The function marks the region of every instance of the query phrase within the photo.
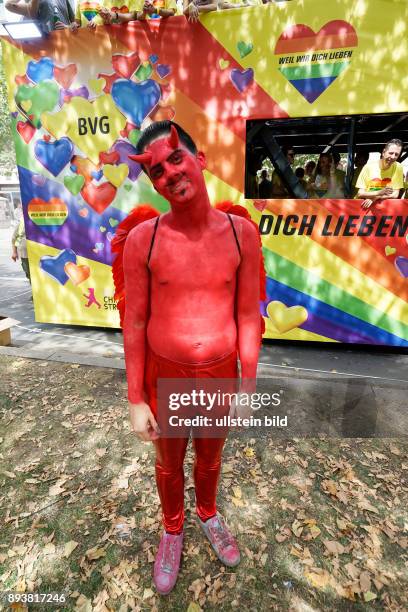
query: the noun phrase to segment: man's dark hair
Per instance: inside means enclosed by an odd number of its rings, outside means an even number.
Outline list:
[[[170,134],[171,126],[174,125],[177,131],[180,140],[194,156],[197,152],[197,148],[191,137],[177,123],[167,120],[163,121],[155,122],[142,131],[141,135],[136,145],[137,154],[143,153],[146,147],[158,138],[166,136]],[[142,166],[143,170],[146,169]]]
[[[383,150],[387,150],[389,147],[393,145],[403,148],[403,142],[399,139],[393,139],[389,141],[384,145]]]
[[[295,175],[299,178],[304,178],[305,172],[304,168],[302,167],[297,167],[295,171]]]

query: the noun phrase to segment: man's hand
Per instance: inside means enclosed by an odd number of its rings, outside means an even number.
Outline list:
[[[253,412],[251,406],[249,406],[247,400],[245,403],[241,403],[239,392],[231,403],[230,408],[229,415],[231,419],[236,418],[249,419]],[[245,394],[246,396],[249,394]]]
[[[92,30],[96,29],[97,24],[96,23],[94,19],[92,19],[92,20],[88,22],[87,27],[87,28]]]
[[[191,2],[188,7],[188,19],[189,21],[194,22],[198,21],[199,16],[199,12],[198,9],[193,2]]]
[[[69,28],[71,27],[67,25],[60,21],[56,21],[54,25],[54,30],[60,30]]]
[[[156,13],[156,9],[153,5],[153,3],[148,0],[146,0],[143,6],[143,12],[149,15],[152,15]]]
[[[369,209],[374,203],[374,201],[370,199],[366,199],[362,202],[361,207],[361,208],[365,209]]]
[[[129,402],[129,413],[132,431],[136,433],[139,438],[144,441],[151,441],[159,438],[159,428],[148,404],[144,402],[137,404],[133,404]]]
[[[12,248],[12,253],[11,257],[14,262],[16,262],[18,259],[18,252],[16,247],[14,245]]]
[[[107,8],[102,6],[99,10],[99,14],[103,20],[105,25],[110,25],[113,21],[114,17],[114,13]]]
[[[69,27],[71,31],[71,32],[76,33],[80,27],[80,25],[76,22],[75,21],[71,23]]]

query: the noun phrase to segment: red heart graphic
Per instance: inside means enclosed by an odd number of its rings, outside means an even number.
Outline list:
[[[99,159],[102,165],[103,164],[114,164],[120,159],[120,155],[117,151],[113,151],[109,153],[103,152],[99,154]]]
[[[112,65],[116,73],[125,78],[129,78],[133,75],[140,63],[140,59],[137,52],[134,52],[128,55],[118,54],[114,54],[112,57]]]
[[[76,64],[72,63],[64,67],[54,66],[54,78],[64,89],[68,89],[72,83],[77,73],[77,68]]]
[[[23,139],[26,144],[30,142],[34,135],[36,130],[34,126],[28,122],[18,121],[16,127],[18,132]]]
[[[45,142],[49,142],[51,138],[50,135],[45,135],[44,134],[43,139]]]
[[[109,74],[99,73],[98,75],[98,79],[102,77],[105,81],[105,85],[103,89],[104,93],[109,94],[111,91],[112,84],[121,77],[119,75],[115,73]]]
[[[104,211],[111,203],[115,197],[117,190],[111,183],[107,182],[100,185],[95,185],[92,183],[87,183],[81,191],[82,198],[99,214],[102,214]]]
[[[130,12],[128,7],[125,5],[124,5],[119,8],[117,7],[112,7],[110,10],[113,12],[123,13],[125,14]]]
[[[29,80],[26,75],[21,76],[17,75],[15,78],[15,81],[17,85],[28,84],[32,83]]]

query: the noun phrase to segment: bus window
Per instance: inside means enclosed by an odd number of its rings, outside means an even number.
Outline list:
[[[404,176],[408,173],[408,113],[391,113],[389,114],[295,118],[256,120],[247,120],[245,192],[246,198],[279,199],[295,198],[310,199],[328,198],[333,199],[354,198],[358,196],[357,180],[362,169],[368,162],[372,163],[380,157],[386,143],[394,140],[402,142],[401,151],[398,163],[403,165],[402,171]],[[400,189],[399,197],[403,197],[406,186]]]

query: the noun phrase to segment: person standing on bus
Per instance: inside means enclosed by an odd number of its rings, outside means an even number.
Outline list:
[[[358,192],[356,198],[363,199],[362,208],[367,209],[376,203],[388,199],[395,199],[399,198],[399,194],[404,185],[402,165],[397,161],[401,154],[403,147],[403,142],[398,139],[393,139],[386,143],[382,152],[380,159],[366,164],[359,175],[356,185]]]
[[[136,9],[127,13],[118,11],[114,8],[110,9],[105,7],[101,8],[100,15],[106,25],[113,23],[126,23],[132,21],[144,21],[150,19],[156,19],[165,18],[173,16],[177,13],[177,7],[176,0],[136,0]]]
[[[75,14],[74,3],[69,0],[30,0],[27,2],[24,0],[8,0],[5,4],[5,8],[9,11],[23,16],[27,19],[34,19],[38,21],[43,29],[46,33],[55,30],[77,27],[74,20]]]
[[[198,21],[199,16],[201,13],[205,13],[213,11],[217,11],[218,7],[218,0],[183,0],[183,13],[187,18],[188,20],[193,22]]]

